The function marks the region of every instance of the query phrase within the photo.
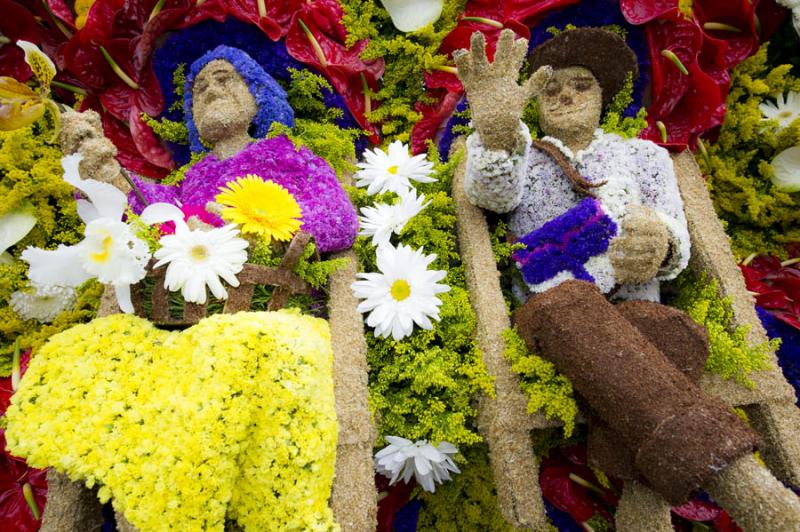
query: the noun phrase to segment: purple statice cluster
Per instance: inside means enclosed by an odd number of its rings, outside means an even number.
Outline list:
[[[757,311],[763,325],[767,333],[770,338],[781,338],[781,345],[777,352],[778,362],[786,379],[794,388],[798,406],[800,406],[800,330],[799,330],[776,318],[767,311],[757,306]]]
[[[636,53],[639,70],[639,77],[634,81],[632,97],[633,101],[624,111],[623,116],[635,116],[642,106],[642,98],[648,85],[650,68],[649,53],[645,35],[642,27],[630,25],[623,16],[619,6],[619,0],[595,0],[591,2],[579,2],[571,6],[560,9],[542,19],[540,23],[531,29],[531,37],[529,43],[529,51],[548,40],[553,36],[547,29],[554,28],[562,30],[569,25],[577,27],[591,27],[618,26],[626,31],[626,44]]]
[[[468,103],[465,96],[458,104],[452,116],[447,120],[438,143],[438,151],[443,162],[449,161],[450,150],[457,135],[454,131],[455,126],[463,126],[469,123],[469,119],[464,114],[468,107]]]
[[[221,188],[230,181],[252,174],[274,182],[286,188],[294,197],[302,211],[302,229],[313,236],[320,252],[331,252],[349,248],[353,244],[358,228],[356,212],[330,165],[305,147],[297,149],[289,138],[282,136],[255,142],[230,159],[220,160],[211,153],[187,171],[184,180],[177,186],[142,184],[140,190],[148,203],[163,201],[184,206],[204,206],[215,199]],[[132,192],[128,199],[134,212],[140,212],[141,204]]]
[[[192,88],[195,78],[208,63],[215,60],[223,60],[231,64],[247,85],[255,100],[258,110],[253,122],[255,129],[253,136],[257,138],[265,137],[274,121],[294,127],[294,113],[288,102],[286,91],[254,60],[242,50],[224,45],[220,45],[193,62],[186,78],[184,89],[184,102],[185,119],[188,132],[191,151],[197,153],[205,151],[193,117],[193,92]]]
[[[595,280],[586,269],[585,264],[590,258],[602,254],[608,249],[610,241],[617,233],[617,227],[613,220],[604,212],[599,201],[594,198],[586,198],[574,207],[518,240],[525,248],[512,254],[527,284],[539,284],[551,279],[563,271],[569,271],[576,279],[594,282]]]

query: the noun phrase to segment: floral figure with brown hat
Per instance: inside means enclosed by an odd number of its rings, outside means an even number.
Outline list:
[[[476,131],[468,139],[465,193],[472,204],[499,213],[509,213],[509,227],[526,247],[514,255],[527,287],[517,291],[527,302],[515,313],[514,322],[530,348],[553,362],[590,406],[589,460],[607,473],[628,480],[626,492],[635,488],[641,496],[656,497],[652,490],[674,505],[702,487],[711,493],[746,530],[757,522],[759,530],[794,530],[800,522],[800,501],[751,456],[760,439],[721,401],[705,395],[697,385],[708,353],[707,333],[682,312],[659,304],[659,282],[676,277],[687,265],[691,247],[683,205],[669,153],[647,140],[621,138],[598,129],[602,112],[630,75],[637,76],[635,55],[617,35],[601,29],[585,28],[561,33],[530,53],[531,76],[522,86],[518,82],[519,70],[527,53],[527,42],[506,29],[500,39],[493,63],[487,60],[483,35],[474,33],[470,49],[455,53],[459,75],[467,94]],[[529,97],[538,99],[540,127],[547,136],[535,142],[520,118]],[[615,306],[608,298],[624,301]]]

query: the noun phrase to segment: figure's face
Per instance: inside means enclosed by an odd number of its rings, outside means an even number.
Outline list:
[[[257,104],[246,83],[230,63],[223,60],[215,60],[208,63],[200,72],[195,79],[192,87],[194,120],[201,138],[212,145],[223,139],[247,133],[250,124],[257,113]]]
[[[588,69],[581,67],[571,67],[555,70],[552,77],[538,95],[540,125],[545,133],[557,136],[556,132],[589,130],[593,131],[599,126],[602,109],[602,90],[596,79]]]

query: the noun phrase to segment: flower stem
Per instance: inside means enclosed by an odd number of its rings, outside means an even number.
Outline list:
[[[87,95],[87,91],[81,88],[74,85],[62,82],[56,80],[52,80],[51,85],[71,92],[85,96]]]
[[[40,512],[38,505],[35,500],[32,488],[30,484],[26,482],[22,488],[24,497],[33,515],[34,519],[38,521],[41,517]]]
[[[665,125],[662,121],[656,121],[656,125],[660,133],[662,143],[666,143],[667,141],[668,136],[667,129]]]
[[[165,3],[165,0],[159,0],[153,8],[149,17],[148,20],[149,21],[151,20],[159,14],[163,7]]]
[[[120,167],[120,172],[123,177],[127,182],[137,197],[141,202],[144,206],[148,206],[149,202],[145,198],[141,191],[135,182],[124,168]]]
[[[127,75],[111,56],[104,46],[99,47],[102,54],[113,70],[117,75],[126,85],[135,90],[138,90],[139,88],[138,84],[131,78]]]
[[[745,266],[749,265],[752,261],[757,255],[757,253],[753,252],[755,253],[752,253],[742,261],[741,265]]]
[[[681,73],[685,75],[690,75],[687,69],[676,54],[670,50],[665,49],[661,51],[661,55],[669,60],[679,69]]]
[[[15,341],[13,356],[12,361],[12,391],[17,391],[21,377],[20,356],[20,352],[19,337]]]
[[[434,70],[436,70],[446,72],[457,76],[458,72],[457,68],[452,66],[443,65],[441,66],[436,66],[430,67]]]
[[[800,263],[800,257],[796,257],[796,258],[789,259],[780,263],[781,267],[785,267]]]
[[[482,17],[464,16],[461,20],[467,21],[471,21],[480,23],[484,24],[500,29],[504,28],[503,23],[489,18]]]
[[[697,143],[698,147],[701,153],[704,160],[710,171],[711,169],[711,161],[704,142],[698,136]]]
[[[735,26],[723,23],[717,22],[706,22],[703,26],[704,30],[715,31],[727,31],[741,34],[742,30]]]
[[[320,63],[323,68],[327,68],[328,64],[323,51],[319,43],[305,23],[298,17],[297,20],[313,48],[317,56]]]
[[[371,113],[371,103],[370,90],[365,76],[363,72],[360,75],[365,102],[365,114]]]
[[[581,477],[573,473],[569,473],[568,478],[576,483],[601,495],[605,495],[604,491],[595,485]]]

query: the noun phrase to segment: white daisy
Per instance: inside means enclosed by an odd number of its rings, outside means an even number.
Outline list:
[[[458,453],[458,449],[450,443],[442,442],[436,447],[424,440],[413,442],[404,438],[393,436],[387,436],[388,446],[375,454],[375,467],[377,472],[389,478],[391,486],[401,477],[407,484],[412,476],[426,491],[435,492],[436,483],[442,483],[450,478],[450,472],[461,473],[451,457]]]
[[[374,328],[374,335],[385,337],[392,336],[397,341],[411,334],[415,323],[425,329],[432,329],[430,318],[439,321],[439,308],[442,302],[436,295],[450,290],[449,286],[437,283],[446,277],[446,271],[426,269],[435,259],[437,255],[423,255],[422,250],[413,250],[409,246],[399,245],[396,249],[389,244],[378,247],[376,251],[378,272],[356,274],[361,279],[351,285],[355,297],[363,300],[358,307],[358,311],[364,313],[369,312],[366,321],[367,325]]]
[[[361,228],[359,234],[363,236],[372,236],[372,243],[376,246],[383,244],[388,244],[392,234],[399,234],[408,221],[424,209],[429,203],[424,202],[425,198],[424,194],[418,197],[414,188],[400,194],[400,201],[392,205],[382,203],[372,206],[361,208],[360,224]]]
[[[77,199],[78,214],[85,223],[85,239],[73,246],[60,245],[54,251],[28,247],[20,257],[30,264],[29,280],[36,285],[75,287],[92,278],[97,278],[101,283],[113,285],[120,308],[123,312],[132,313],[133,307],[130,297],[130,286],[144,278],[150,255],[147,245],[135,236],[130,228],[121,221],[127,205],[127,199],[124,193],[109,184],[90,179],[83,180],[79,175],[80,153],[62,157],[65,181],[84,193],[89,200]]]
[[[408,190],[412,186],[411,181],[426,183],[437,181],[431,175],[433,171],[433,164],[427,160],[424,154],[411,156],[407,146],[399,141],[395,141],[388,146],[388,153],[378,148],[364,152],[364,162],[356,164],[360,169],[355,175],[357,187],[367,186],[367,192],[371,195],[378,193],[391,191],[397,193]]]
[[[155,252],[154,257],[159,260],[154,267],[167,266],[164,286],[171,291],[180,290],[185,301],[204,305],[207,299],[206,286],[217,299],[226,299],[228,294],[219,277],[234,287],[239,287],[239,282],[236,276],[242,269],[247,259],[248,242],[239,237],[239,230],[232,224],[209,230],[192,230],[182,221],[176,221],[175,233],[163,236],[160,240],[161,248]]]
[[[781,130],[787,127],[796,119],[800,116],[800,93],[791,91],[785,95],[781,94],[775,95],[776,104],[766,101],[760,104],[759,107],[765,119],[774,119],[778,120],[778,129]]]
[[[796,192],[800,191],[800,146],[794,146],[783,151],[773,158],[771,164],[773,171],[772,183],[780,190],[786,192]]]
[[[70,309],[74,306],[76,299],[76,291],[70,287],[48,286],[33,286],[28,289],[14,292],[10,299],[10,305],[16,314],[26,320],[35,319],[42,323],[50,323],[62,312]]]

